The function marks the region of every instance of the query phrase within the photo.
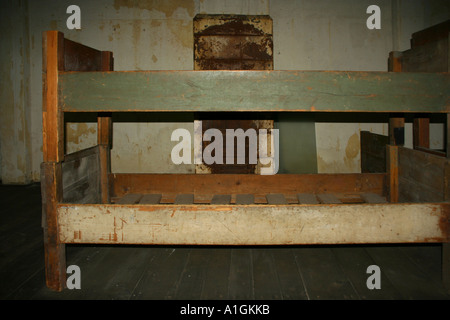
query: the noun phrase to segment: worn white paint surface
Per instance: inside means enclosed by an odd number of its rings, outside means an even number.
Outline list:
[[[154,0],[148,1],[114,0],[76,0],[81,9],[81,30],[66,29],[66,8],[74,2],[66,0],[23,0],[10,3],[6,1],[0,2],[1,24],[4,33],[1,39],[1,85],[0,145],[1,173],[3,183],[25,183],[39,180],[39,170],[42,159],[42,31],[56,29],[64,32],[66,37],[101,50],[110,50],[115,53],[115,70],[193,70],[193,43],[192,20],[196,13],[270,14],[274,24],[274,69],[327,70],[386,70],[389,50],[408,50],[410,36],[414,32],[448,19],[449,5],[448,0],[414,0],[410,1],[388,0],[376,1],[382,11],[382,30],[370,32],[365,26],[367,6],[373,2],[368,0],[271,0]],[[144,124],[135,125],[124,121],[114,128],[113,168],[118,171],[149,172],[190,172],[191,167],[177,167],[166,161],[171,149],[170,140],[163,144],[161,127]],[[349,139],[361,129],[358,125],[345,123],[331,131],[332,123],[318,123],[315,128],[317,143],[317,156],[325,161],[318,163],[319,172],[354,172],[358,170],[358,156],[349,160],[344,157]],[[71,152],[94,145],[96,140],[96,123],[68,124],[67,152]],[[193,123],[164,121],[167,131],[183,126],[193,128]],[[442,145],[440,130],[432,134],[432,146]],[[375,124],[371,126],[374,132],[387,132],[385,125]],[[118,159],[118,154],[141,160],[128,162]],[[133,142],[131,146],[121,144],[126,141],[124,134]],[[331,139],[336,142],[333,149],[327,149]],[[159,149],[158,153],[147,152],[149,147]],[[145,144],[134,143],[145,139]]]
[[[396,243],[440,241],[445,237],[439,226],[442,213],[440,205],[426,204],[384,204],[380,205],[289,205],[285,206],[257,205],[240,206],[234,205],[215,206],[211,205],[131,205],[127,206],[117,205],[62,205],[58,206],[59,237],[62,242],[73,243],[119,243],[142,244],[175,244],[256,245],[310,244],[371,243]]]

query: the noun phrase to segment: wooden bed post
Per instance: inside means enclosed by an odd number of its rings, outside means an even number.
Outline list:
[[[45,266],[46,280],[47,287],[60,292],[65,286],[66,281],[65,258],[65,244],[59,242],[56,204],[62,200],[62,175],[61,166],[64,156],[64,119],[63,114],[58,102],[58,71],[64,70],[64,35],[56,31],[46,31],[43,36],[43,78],[44,82],[43,93],[43,156],[44,162],[41,167],[41,189],[43,201],[42,206],[42,223],[44,234]]]
[[[401,115],[391,115],[389,119],[389,129],[388,127],[389,144],[387,147],[386,168],[388,175],[387,185],[389,202],[398,202],[399,198],[398,166],[398,146],[404,146],[404,130],[405,118]],[[393,51],[389,53],[388,68],[389,72],[402,72],[402,52]]]
[[[111,113],[99,113],[97,118],[98,130],[98,139],[100,162],[100,191],[101,203],[105,204],[110,202],[109,189],[109,175],[111,171],[110,154],[112,146],[112,117]],[[101,51],[101,71],[113,71],[113,56],[112,52],[106,51]]]
[[[387,145],[387,158],[386,156],[387,162],[386,167],[388,175],[387,180],[388,198],[389,202],[398,202],[399,198],[399,188],[398,173],[399,175],[398,168],[398,146],[391,145]]]
[[[443,243],[442,248],[442,280],[445,287],[450,293],[450,243]],[[445,169],[445,176],[444,180],[445,184],[445,201],[450,201],[450,166],[448,163]],[[447,159],[450,159],[450,113],[447,113],[446,130],[445,137],[446,135],[446,153]],[[449,223],[449,221],[446,222]]]

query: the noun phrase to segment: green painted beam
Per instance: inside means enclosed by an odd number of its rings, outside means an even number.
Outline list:
[[[68,112],[85,111],[89,112],[108,111],[184,111],[190,112],[209,111],[266,111],[277,112],[281,111],[350,112],[425,112],[429,113],[450,112],[450,77],[448,73],[407,73],[308,71],[133,71],[129,72],[75,72],[61,73],[59,78],[60,102],[63,110]]]

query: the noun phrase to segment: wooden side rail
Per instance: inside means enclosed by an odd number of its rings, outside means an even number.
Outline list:
[[[60,225],[58,230],[61,241],[67,243],[139,244],[233,245],[269,245],[326,244],[444,242],[448,240],[448,221],[450,213],[450,203],[428,204],[406,204],[316,205],[69,205],[60,204],[57,209]]]
[[[64,98],[60,102],[64,112],[95,112],[132,111],[147,112],[151,111],[166,112],[174,111],[189,112],[241,111],[266,112],[323,112],[424,112],[445,113],[450,111],[450,94],[448,88],[450,84],[450,75],[443,73],[410,73],[364,72],[304,71],[137,71],[127,72],[72,72],[59,74],[59,90]]]
[[[258,193],[262,194],[277,193],[289,194],[306,193],[374,193],[382,196],[386,196],[386,174],[284,174],[276,175],[210,174],[112,174],[110,178],[110,197],[121,197],[129,193],[165,193],[220,194],[239,194]]]

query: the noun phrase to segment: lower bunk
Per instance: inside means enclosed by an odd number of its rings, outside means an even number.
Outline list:
[[[406,243],[443,243],[445,248],[450,240],[450,161],[444,157],[396,146],[380,146],[381,160],[372,147],[367,153],[363,147],[361,158],[373,164],[372,168],[383,168],[378,172],[366,172],[354,174],[279,174],[275,175],[203,174],[132,174],[108,172],[108,150],[101,145],[66,156],[60,164],[44,164],[42,177],[43,197],[43,231],[53,236],[44,238],[54,241],[57,245],[47,246],[46,255],[47,286],[60,291],[65,287],[65,244],[131,244],[154,245],[312,245]],[[447,283],[448,269],[445,265],[448,253],[447,248],[443,252],[443,282]],[[54,213],[56,219],[47,216]],[[47,197],[50,193],[57,196]]]

